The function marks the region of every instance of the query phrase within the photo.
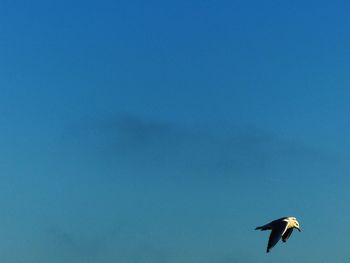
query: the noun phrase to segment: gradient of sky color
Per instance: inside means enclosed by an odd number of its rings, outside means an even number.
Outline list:
[[[104,1],[15,1],[0,1],[0,229],[0,260],[9,263],[79,262],[164,263],[309,262],[345,262],[349,257],[348,236],[344,230],[350,219],[349,134],[350,62],[349,3],[345,1],[241,1],[181,0],[172,2],[152,0]],[[278,244],[268,256],[265,252],[268,234],[254,231],[256,226],[286,215],[298,216],[303,232],[294,233],[287,244]]]

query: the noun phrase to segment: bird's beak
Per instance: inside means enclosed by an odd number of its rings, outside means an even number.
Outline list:
[[[301,232],[301,228],[297,228],[299,232]]]

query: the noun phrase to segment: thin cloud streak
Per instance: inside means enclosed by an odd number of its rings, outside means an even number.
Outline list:
[[[126,165],[130,170],[134,166],[138,168],[143,167],[145,174],[149,174],[153,171],[163,172],[163,176],[179,176],[184,174],[191,176],[234,177],[238,178],[247,176],[257,178],[269,177],[278,172],[280,176],[300,175],[313,176],[310,172],[315,168],[322,168],[325,172],[337,160],[325,152],[303,143],[285,139],[273,134],[257,129],[229,128],[229,132],[225,131],[224,137],[220,131],[214,132],[184,128],[178,125],[160,121],[156,121],[125,114],[119,117],[105,121],[98,121],[92,122],[93,125],[78,128],[78,132],[70,139],[90,149],[95,149],[107,160],[117,163],[121,166]]]

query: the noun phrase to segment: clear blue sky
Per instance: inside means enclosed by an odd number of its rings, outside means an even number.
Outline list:
[[[344,228],[350,220],[349,201],[349,133],[350,64],[349,5],[346,1],[214,1],[209,0],[149,1],[14,1],[0,3],[0,227],[0,260],[7,263],[27,262],[44,263],[48,262],[87,263],[91,262],[162,263],[308,262],[345,262],[349,257],[348,240]],[[254,231],[256,226],[286,215],[297,216],[304,231],[293,235],[287,244],[278,244],[268,256],[265,251],[268,234]]]

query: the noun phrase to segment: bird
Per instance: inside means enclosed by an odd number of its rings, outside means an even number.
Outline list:
[[[297,220],[296,217],[283,217],[261,226],[256,227],[255,230],[259,230],[263,231],[267,230],[271,230],[271,233],[269,237],[267,248],[266,252],[269,253],[272,248],[276,245],[281,238],[283,242],[286,242],[291,235],[293,231],[294,227],[295,228],[301,233],[301,229]]]

